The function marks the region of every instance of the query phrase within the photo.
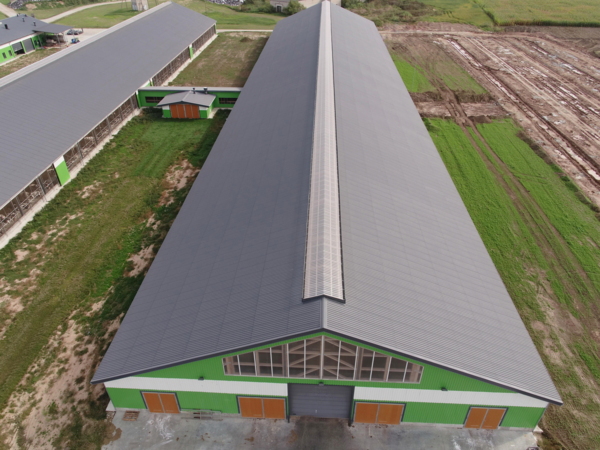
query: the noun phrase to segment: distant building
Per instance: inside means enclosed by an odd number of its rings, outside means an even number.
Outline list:
[[[147,0],[133,0],[131,1],[132,7],[132,9],[136,11],[145,11],[149,9]]]
[[[49,24],[33,17],[23,14],[19,14],[16,16],[4,19],[0,21],[0,64],[14,58],[20,54],[24,54],[37,49],[45,45],[47,38],[51,36],[60,43],[64,41],[62,34],[72,27],[54,24]]]
[[[270,0],[271,5],[276,8],[276,12],[283,12],[288,5],[290,0]],[[301,4],[307,8],[329,0],[298,0],[300,4]],[[332,0],[329,2],[335,5],[341,6],[341,0]]]

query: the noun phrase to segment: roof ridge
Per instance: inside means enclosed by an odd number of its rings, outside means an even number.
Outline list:
[[[322,296],[344,301],[341,241],[341,230],[337,154],[336,126],[333,69],[330,3],[326,1],[321,8],[317,78],[311,166],[307,232],[304,275],[303,301],[310,300]],[[322,325],[326,326],[326,317],[322,315]]]

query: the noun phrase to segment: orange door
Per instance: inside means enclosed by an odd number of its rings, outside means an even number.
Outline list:
[[[396,425],[400,424],[402,416],[404,405],[396,404],[380,404],[377,419],[377,424],[385,424]]]
[[[482,425],[488,410],[487,408],[476,408],[474,407],[470,409],[467,419],[465,423],[464,428],[481,428]]]
[[[361,423],[369,423],[374,424],[377,420],[377,415],[379,404],[375,403],[356,403],[355,414],[354,422]]]
[[[175,106],[177,106],[178,114],[178,118],[182,119],[185,118],[185,110],[184,105],[179,104]]]
[[[488,411],[486,416],[483,422],[482,429],[497,429],[499,426],[506,411],[506,409],[490,408]]]
[[[191,119],[189,118],[193,118],[193,109],[192,105],[186,104],[188,105],[184,105],[185,110],[186,118]]]
[[[239,397],[240,410],[242,417],[253,418],[263,418],[264,416],[262,400],[263,399],[259,398]]]
[[[200,118],[199,111],[199,107],[197,106],[193,106],[192,109],[192,116],[190,117],[198,119]]]
[[[175,394],[169,393],[170,394],[161,393],[160,398],[165,413],[179,414],[179,408]]]
[[[170,105],[171,117],[174,118],[179,118],[178,112],[177,109],[177,105]]]
[[[143,393],[144,398],[149,411],[152,413],[162,413],[164,412],[162,404],[158,393]]]
[[[285,419],[286,417],[285,400],[283,399],[264,398],[263,401],[264,413],[264,417],[270,419]]]

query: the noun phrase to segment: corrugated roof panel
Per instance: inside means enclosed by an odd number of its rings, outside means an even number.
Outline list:
[[[408,355],[557,402],[561,401],[549,375],[499,276],[441,159],[422,122],[375,26],[369,21],[340,8],[332,7],[332,27],[343,257],[346,303],[327,302],[328,329]]]
[[[90,40],[64,50],[1,80],[0,85],[0,121],[6,131],[0,141],[0,207],[8,201],[78,141],[195,40],[215,24],[214,20],[174,3],[159,6],[137,16],[128,24],[108,30],[104,36]]]
[[[320,327],[320,304],[302,304],[303,276],[307,223],[312,139],[314,120],[320,8],[312,8],[304,13],[285,20],[286,26],[277,26],[265,47],[237,102],[134,300],[132,305],[94,377],[94,381],[125,376],[219,352],[314,330]],[[167,327],[155,345],[155,353],[140,359],[138,349],[145,349],[145,333],[157,319]],[[197,307],[192,321],[182,321],[179,308],[191,308],[193,298]],[[153,317],[150,311],[161,311],[160,306],[165,300],[164,294],[169,294],[168,302],[174,309]],[[130,320],[131,311],[137,311],[135,321]],[[170,330],[184,327],[181,334]],[[264,105],[258,114],[256,105]]]

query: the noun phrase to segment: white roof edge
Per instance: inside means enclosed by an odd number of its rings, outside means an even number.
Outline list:
[[[310,299],[322,295],[343,301],[344,295],[342,265],[341,232],[339,198],[335,106],[334,91],[332,41],[330,7],[330,2],[323,2],[321,10],[318,64],[310,184],[308,224],[306,247],[303,299]]]

